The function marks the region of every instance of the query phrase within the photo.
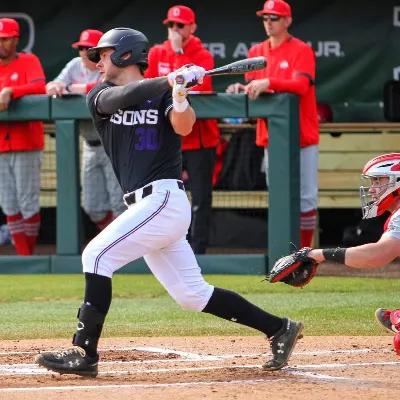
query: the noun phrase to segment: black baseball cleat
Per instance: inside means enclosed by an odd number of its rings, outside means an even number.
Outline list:
[[[303,323],[294,321],[288,319],[285,321],[286,327],[283,333],[278,332],[279,336],[274,336],[270,338],[270,345],[273,358],[268,361],[262,365],[262,369],[270,371],[278,370],[286,366],[298,339],[302,337],[302,331],[304,327]]]
[[[381,327],[382,327],[387,331],[391,333],[395,333],[395,334],[399,332],[397,328],[392,324],[390,318],[391,310],[380,308],[375,311],[375,316],[376,320]]]
[[[68,349],[41,353],[37,355],[35,360],[39,365],[48,369],[49,370],[57,372],[60,374],[73,374],[88,377],[96,377],[98,373],[98,355],[96,358],[88,357],[84,349],[77,346],[75,346]]]

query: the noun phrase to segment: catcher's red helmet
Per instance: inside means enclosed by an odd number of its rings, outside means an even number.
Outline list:
[[[365,166],[361,178],[370,180],[370,186],[360,186],[360,193],[363,216],[364,219],[375,217],[380,215],[391,207],[396,201],[400,199],[400,153],[392,153],[376,157],[368,162]]]

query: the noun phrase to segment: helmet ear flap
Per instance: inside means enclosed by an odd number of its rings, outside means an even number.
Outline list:
[[[117,47],[116,51],[111,54],[110,58],[114,65],[120,68],[135,64],[139,64],[147,67],[148,65],[147,56],[149,44],[145,42],[137,42],[139,43],[132,44],[130,43],[122,47],[116,46]],[[122,55],[130,53],[130,56],[124,59]]]

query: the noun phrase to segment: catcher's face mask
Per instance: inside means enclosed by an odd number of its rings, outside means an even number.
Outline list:
[[[392,175],[373,176],[369,175],[363,175],[360,177],[364,180],[368,180],[369,186],[360,186],[360,196],[363,215],[363,219],[372,218],[380,215],[392,205],[398,198],[392,194],[397,189],[396,184],[396,177]]]

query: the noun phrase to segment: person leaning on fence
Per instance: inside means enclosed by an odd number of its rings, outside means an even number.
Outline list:
[[[213,119],[196,120],[191,134],[182,138],[183,164],[187,171],[189,179],[189,188],[192,199],[192,221],[189,233],[189,240],[195,254],[205,254],[208,245],[211,221],[213,179],[216,150],[220,136],[217,120]],[[168,11],[167,17],[163,22],[168,28],[168,40],[161,44],[153,46],[149,52],[149,65],[144,77],[151,78],[164,76],[186,64],[195,64],[201,66],[207,70],[214,68],[214,62],[212,54],[203,46],[201,41],[198,37],[194,36],[197,26],[195,22],[195,13],[188,7],[179,5],[171,7]],[[205,77],[203,83],[195,88],[195,92],[209,92],[213,91],[211,77]]]
[[[126,209],[122,199],[122,191],[116,178],[110,161],[106,154],[91,120],[81,120],[79,124],[79,131],[84,140],[83,147],[82,175],[83,197],[83,207],[85,211],[97,226],[99,230],[103,230],[106,226]],[[96,64],[89,60],[87,56],[87,49],[96,46],[103,33],[97,30],[87,29],[81,33],[79,41],[72,44],[73,48],[78,49],[79,56],[72,59],[55,79],[46,85],[47,94],[61,96],[67,93],[78,93],[87,94],[101,79],[100,72],[96,69]]]
[[[301,248],[311,245],[316,222],[318,195],[318,154],[319,132],[315,86],[316,60],[314,51],[309,45],[289,34],[288,29],[292,22],[290,5],[281,0],[269,0],[264,3],[264,8],[256,13],[262,20],[269,39],[252,47],[249,51],[248,57],[264,56],[267,60],[267,69],[244,74],[247,84],[236,83],[227,87],[227,93],[237,93],[244,90],[252,100],[264,92],[290,92],[299,96],[300,108],[300,171],[301,227],[300,238]],[[268,133],[267,124],[264,119],[257,119],[256,144],[265,148],[265,165],[268,179]]]
[[[33,122],[12,122],[0,123],[0,204],[7,219],[7,223],[18,255],[31,255],[34,250],[40,226],[40,170],[43,158],[44,140],[44,132],[43,123],[39,121]],[[27,95],[45,94],[45,77],[43,69],[38,57],[33,54],[20,53],[16,51],[20,34],[19,24],[16,20],[8,18],[0,18],[0,111],[7,110],[11,100]]]

